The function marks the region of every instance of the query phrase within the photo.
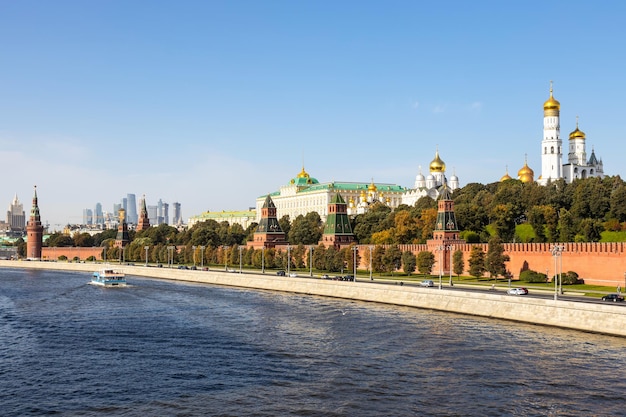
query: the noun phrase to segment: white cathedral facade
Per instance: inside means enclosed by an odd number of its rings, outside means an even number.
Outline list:
[[[597,158],[593,149],[589,158],[587,158],[586,147],[586,134],[579,129],[577,120],[575,130],[569,134],[569,138],[567,162],[563,164],[563,145],[560,133],[560,104],[553,96],[553,90],[551,85],[549,98],[544,104],[543,138],[541,144],[541,175],[536,182],[545,186],[548,182],[563,178],[568,184],[577,179],[581,179],[593,177],[604,178],[603,162]]]

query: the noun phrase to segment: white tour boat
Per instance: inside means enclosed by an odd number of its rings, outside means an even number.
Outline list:
[[[92,284],[107,287],[126,286],[125,273],[111,269],[102,269],[104,270],[97,271],[93,273],[91,281]]]

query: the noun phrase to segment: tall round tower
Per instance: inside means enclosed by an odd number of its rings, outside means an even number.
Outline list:
[[[43,227],[41,222],[36,189],[35,185],[34,196],[32,202],[32,206],[29,220],[26,227],[27,235],[27,251],[26,255],[27,259],[34,259],[38,260],[41,259],[43,235]]]

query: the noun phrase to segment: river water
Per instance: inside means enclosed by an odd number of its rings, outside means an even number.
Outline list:
[[[6,416],[421,416],[626,416],[626,339],[489,319],[378,304],[290,294],[163,281],[129,276],[130,287],[107,289],[88,285],[89,275],[69,272],[0,269],[0,416]]]

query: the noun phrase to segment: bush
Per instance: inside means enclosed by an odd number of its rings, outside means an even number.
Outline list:
[[[63,255],[60,255],[58,258],[59,261],[66,261],[68,259],[67,256]]]
[[[546,283],[548,278],[546,274],[541,273],[531,270],[525,270],[520,273],[520,280],[529,283]]]
[[[579,277],[577,273],[573,271],[568,271],[568,272],[564,274],[563,273],[561,278],[562,282],[560,282],[564,285],[570,285],[577,284],[581,283]]]

